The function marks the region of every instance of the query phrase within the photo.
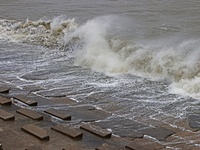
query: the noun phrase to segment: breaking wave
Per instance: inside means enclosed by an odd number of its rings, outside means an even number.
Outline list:
[[[26,22],[20,22],[13,20],[0,20],[0,35],[1,39],[6,40],[8,40],[14,42],[18,42],[31,44],[44,46],[51,47],[63,47],[63,40],[64,36],[66,33],[74,31],[77,27],[78,26],[75,22],[74,19],[66,19],[62,16],[56,18],[51,21],[45,21],[41,20],[37,21],[31,21],[27,19]]]
[[[87,21],[85,24],[78,26],[74,19],[66,19],[63,17],[58,17],[51,21],[43,21],[41,20],[34,22],[28,20],[24,23],[15,21],[1,20],[0,23],[0,37],[6,39],[19,42],[28,43],[50,47],[56,47],[65,48],[67,51],[73,44],[73,50],[75,53],[75,63],[78,65],[89,68],[95,71],[102,72],[109,75],[124,74],[132,74],[153,79],[154,80],[170,83],[171,91],[172,92],[180,94],[186,94],[196,98],[200,98],[200,46],[199,39],[188,39],[176,42],[171,42],[174,40],[164,40],[152,41],[147,43],[139,44],[131,40],[126,40],[119,37],[115,34],[123,27],[116,23],[120,18],[111,16],[106,16]]]

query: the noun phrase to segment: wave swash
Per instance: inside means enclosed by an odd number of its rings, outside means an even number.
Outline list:
[[[41,20],[34,22],[27,19],[25,23],[12,20],[0,20],[0,40],[7,40],[13,42],[17,42],[38,45],[48,47],[57,47],[68,50],[73,47],[76,64],[85,67],[93,69],[95,71],[103,72],[108,75],[125,74],[132,74],[153,79],[156,80],[170,83],[171,91],[172,92],[180,94],[185,94],[196,98],[200,98],[200,61],[199,48],[200,46],[199,39],[194,39],[184,40],[175,44],[165,44],[167,43],[160,40],[145,44],[137,44],[130,40],[123,40],[118,37],[111,34],[110,30],[112,30],[114,21],[113,17],[106,16],[108,17],[100,17],[87,21],[83,26],[78,26],[74,19],[66,19],[63,17],[58,17],[50,21],[45,21]]]

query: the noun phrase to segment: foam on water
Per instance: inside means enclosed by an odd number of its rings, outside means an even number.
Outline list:
[[[90,68],[95,71],[102,72],[108,75],[131,74],[149,78],[154,80],[171,83],[171,87],[170,92],[189,95],[196,98],[200,98],[200,87],[199,89],[200,81],[200,70],[199,39],[192,39],[176,40],[180,37],[175,37],[170,40],[163,39],[155,41],[139,43],[135,43],[132,39],[126,40],[116,36],[116,32],[123,29],[123,25],[117,22],[123,22],[123,18],[115,16],[96,17],[92,20],[88,20],[85,24],[78,26],[74,19],[67,19],[61,16],[49,21],[40,20],[34,22],[27,19],[24,23],[11,20],[0,20],[0,35],[1,39],[7,39],[12,41],[51,47],[59,47],[66,50],[70,50],[74,52],[75,64],[83,67]]]
[[[47,21],[39,20],[34,22],[27,19],[25,22],[18,22],[14,20],[0,20],[0,35],[1,39],[13,41],[11,42],[18,42],[31,44],[44,46],[51,47],[63,47],[63,38],[66,32],[70,32],[74,30],[77,26],[77,25],[74,20],[75,19],[66,19],[62,16],[56,18],[51,21]]]

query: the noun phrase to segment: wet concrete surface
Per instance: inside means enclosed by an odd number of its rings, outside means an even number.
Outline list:
[[[161,121],[140,119],[141,118],[129,119],[125,119],[119,116],[114,116],[110,113],[98,109],[94,107],[80,102],[76,102],[66,96],[59,96],[59,93],[45,94],[47,96],[35,94],[33,92],[41,88],[32,88],[26,87],[23,89],[19,89],[16,87],[12,87],[2,85],[2,88],[7,88],[9,87],[10,91],[6,93],[2,92],[0,95],[12,100],[12,105],[0,105],[0,109],[14,115],[15,120],[7,121],[0,119],[0,143],[3,149],[6,150],[41,149],[45,150],[78,149],[92,150],[97,149],[101,150],[112,149],[128,150],[129,149],[172,149],[176,148],[185,149],[199,149],[198,145],[200,141],[196,138],[200,135],[198,130],[192,130],[192,128],[198,129],[198,125],[192,123],[200,117],[198,116],[189,116],[189,127],[188,124],[188,120],[184,120],[176,123],[180,126],[184,127],[188,130],[181,130],[178,128],[168,125]],[[41,140],[33,135],[23,131],[21,127],[26,127],[31,125],[36,126],[47,133],[49,140]],[[83,133],[82,138],[74,138],[51,129],[53,127],[58,126],[58,125],[70,127],[78,132]],[[83,123],[87,123],[93,125],[88,129],[93,131],[92,126],[98,127],[102,130],[106,130],[112,133],[112,136],[105,138],[95,134],[90,131],[86,130],[80,128]],[[71,120],[63,120],[43,111],[53,107],[67,114],[71,115]],[[35,120],[16,112],[23,108],[42,114],[44,120]],[[26,96],[38,102],[38,106],[29,106],[24,103],[19,101],[13,97],[20,94]],[[36,132],[34,129],[30,132]],[[67,133],[70,130],[66,129]]]

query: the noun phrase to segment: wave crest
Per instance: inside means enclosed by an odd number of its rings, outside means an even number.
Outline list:
[[[18,42],[31,44],[44,46],[51,47],[62,47],[64,46],[63,39],[65,34],[69,32],[71,32],[76,29],[78,25],[75,23],[74,19],[67,19],[67,20],[62,17],[58,17],[51,21],[45,21],[41,20],[37,21],[31,21],[27,19],[26,22],[18,22],[14,20],[0,20],[0,33],[1,39],[8,40],[15,42]]]

